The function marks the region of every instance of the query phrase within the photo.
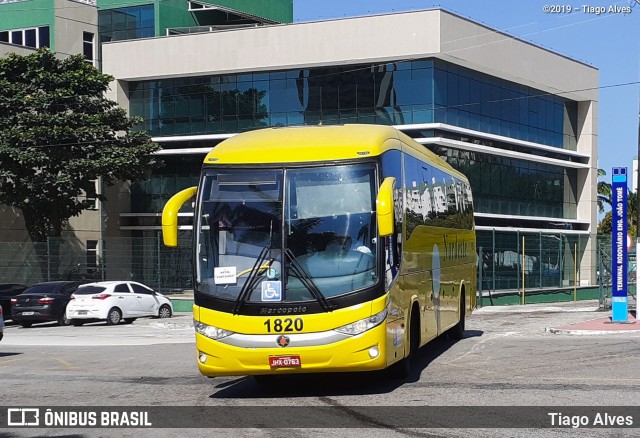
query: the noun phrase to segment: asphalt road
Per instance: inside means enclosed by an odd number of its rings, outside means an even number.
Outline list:
[[[634,427],[640,425],[638,360],[640,334],[620,334],[589,336],[556,335],[546,332],[545,328],[602,317],[587,304],[571,305],[562,306],[536,306],[479,309],[467,320],[467,338],[457,342],[439,338],[418,353],[412,375],[404,381],[390,380],[383,373],[300,376],[276,380],[267,385],[259,385],[253,378],[237,377],[207,379],[199,375],[196,364],[191,315],[181,314],[169,320],[140,319],[131,325],[111,327],[99,323],[76,327],[60,327],[48,324],[25,329],[9,323],[0,346],[0,406],[75,406],[80,407],[161,406],[202,408],[190,420],[199,429],[19,429],[0,429],[0,437],[55,436],[237,436],[258,437],[269,436],[439,436],[452,437],[475,436],[636,436],[636,429],[575,429],[571,427],[542,429],[494,429],[410,428],[398,427],[398,416],[420,414],[420,406],[433,406],[442,412],[443,424],[448,426],[481,411],[472,407],[505,406],[504,415],[526,415],[535,406],[580,413],[583,406],[596,406],[595,410],[622,405],[622,415],[632,416]],[[215,417],[215,405],[223,412],[230,408],[237,429],[213,429],[211,422]],[[282,428],[266,428],[257,419],[261,413],[273,414],[274,408],[283,422]],[[297,415],[311,415],[315,415],[309,426],[324,424],[322,428],[286,428],[288,423],[305,424]],[[357,411],[362,406],[391,407],[383,416],[379,412]],[[350,428],[332,428],[345,418],[349,419]],[[185,419],[180,417],[175,422],[184,426]],[[585,408],[584,413],[592,416],[594,411]]]

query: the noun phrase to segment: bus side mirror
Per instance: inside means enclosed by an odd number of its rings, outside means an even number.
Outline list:
[[[163,241],[166,246],[174,247],[177,246],[178,234],[178,212],[182,205],[196,194],[197,188],[195,187],[190,187],[175,194],[168,200],[163,209],[162,216],[162,227]]]
[[[394,231],[394,206],[393,193],[396,179],[392,177],[386,177],[382,183],[379,189],[376,201],[376,212],[379,236],[384,237],[392,235]]]

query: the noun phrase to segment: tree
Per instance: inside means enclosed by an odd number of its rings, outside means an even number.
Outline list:
[[[597,186],[597,203],[599,212],[603,213],[605,209],[605,204],[611,209],[612,201],[612,188],[611,184],[604,181],[598,181]],[[608,174],[602,169],[598,169],[598,177],[604,177]]]
[[[637,235],[638,224],[637,221],[638,203],[637,192],[633,192],[629,191],[628,196],[627,206],[628,228],[628,232],[635,242]]]
[[[43,241],[50,237],[60,237],[70,218],[78,215],[92,204],[81,195],[94,192],[95,180],[101,176],[106,187],[120,180],[140,181],[146,178],[155,161],[151,153],[159,149],[146,132],[131,130],[141,120],[128,117],[125,111],[114,102],[105,98],[105,94],[113,77],[100,72],[78,55],[59,60],[47,49],[41,49],[27,56],[11,54],[0,60],[0,203],[19,208],[23,215],[28,233],[33,242]],[[105,197],[101,194],[97,197],[104,202]]]
[[[598,181],[597,186],[597,203],[600,214],[605,211],[605,205],[609,206],[609,210],[598,224],[597,233],[600,235],[611,235],[612,229],[612,214],[611,210],[613,203],[613,196],[612,185],[604,181]],[[628,232],[635,241],[638,226],[637,221],[637,211],[638,205],[637,198],[637,194],[628,190],[627,201],[627,214]],[[606,177],[606,173],[603,169],[598,169],[598,177]]]
[[[629,191],[627,198],[627,219],[628,233],[635,241],[637,234],[637,209],[638,205],[637,200],[637,193]],[[612,212],[608,211],[601,220],[598,225],[597,232],[600,235],[611,235],[612,231]]]

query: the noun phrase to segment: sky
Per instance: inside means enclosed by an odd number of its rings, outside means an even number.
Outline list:
[[[628,167],[630,188],[633,159],[638,156],[638,140],[640,105],[640,0],[564,0],[560,1],[518,0],[443,0],[436,2],[429,0],[294,0],[294,22],[303,22],[436,8],[440,7],[456,14],[595,67],[599,70],[599,109],[598,168],[606,170],[609,183],[612,167]],[[610,6],[628,9],[630,13],[609,12]],[[554,6],[557,13],[548,12]],[[603,6],[605,11],[598,13]]]

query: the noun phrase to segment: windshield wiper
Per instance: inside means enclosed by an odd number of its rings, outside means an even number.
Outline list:
[[[263,247],[248,275],[246,280],[235,302],[232,312],[234,315],[237,314],[242,306],[246,301],[251,292],[256,285],[261,273],[266,271],[266,269],[262,268],[262,264],[266,258],[271,248],[270,244],[269,246]],[[268,266],[270,267],[274,260],[275,259],[269,259]]]
[[[310,277],[298,262],[296,257],[288,247],[284,252],[286,257],[288,258],[291,264],[291,268],[295,275],[319,303],[324,311],[328,312],[332,311],[332,306],[328,302],[326,298],[319,289]]]

